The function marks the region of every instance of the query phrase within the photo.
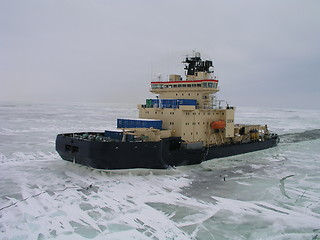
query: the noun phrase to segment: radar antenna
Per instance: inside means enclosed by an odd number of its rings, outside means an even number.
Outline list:
[[[194,52],[193,57],[190,57],[187,55],[185,60],[182,62],[186,64],[185,65],[186,75],[196,75],[196,72],[200,72],[213,73],[213,62],[210,60],[202,61],[201,56],[202,55],[198,52]]]

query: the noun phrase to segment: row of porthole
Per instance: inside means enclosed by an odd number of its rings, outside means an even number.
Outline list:
[[[194,123],[193,121],[192,125],[196,125],[195,121]],[[190,125],[190,123],[186,123],[186,125]],[[198,122],[198,125],[200,125],[200,122]],[[205,121],[204,123],[203,121],[203,125],[205,125]],[[206,124],[209,124],[208,121]]]
[[[149,114],[149,111],[145,111],[145,114]],[[170,112],[170,115],[174,115],[174,112]],[[158,114],[158,112],[156,111],[153,113]],[[163,115],[163,112],[161,112],[161,114]],[[160,113],[160,112],[159,112]]]
[[[181,96],[184,96],[184,93],[181,93]],[[188,92],[188,96],[191,96],[190,92],[189,94]],[[176,97],[177,96],[180,94],[176,93]],[[199,93],[197,93],[197,96],[199,96]],[[187,93],[186,92],[186,94],[187,94]]]
[[[195,135],[198,135],[198,132],[195,132]],[[190,134],[191,135],[193,135],[192,131]],[[184,137],[186,134],[187,133],[184,133]],[[206,132],[203,133],[206,134]]]
[[[216,115],[219,115],[221,113],[217,112],[216,111]],[[189,111],[188,113],[187,111],[186,115],[190,115]],[[207,115],[211,115],[210,111],[208,114],[207,112]],[[203,114],[204,115],[206,115],[205,111]],[[196,113],[193,113],[193,115],[196,115]],[[223,111],[221,114],[224,115]],[[197,114],[200,115],[200,112]],[[211,114],[214,115],[214,113]]]
[[[195,135],[198,135],[198,132],[195,132]],[[221,132],[222,133],[224,133],[223,129]],[[206,130],[204,133],[205,134],[207,134]],[[193,135],[192,131],[190,134],[191,135]],[[182,134],[185,136],[186,134],[187,133]]]

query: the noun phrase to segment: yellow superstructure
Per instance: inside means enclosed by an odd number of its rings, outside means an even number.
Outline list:
[[[241,142],[247,139],[259,138],[259,132],[267,132],[266,126],[252,125],[234,125],[234,118],[235,108],[227,105],[222,107],[215,95],[219,90],[218,85],[219,81],[213,76],[213,68],[212,61],[202,61],[200,57],[200,53],[195,53],[195,56],[186,58],[184,62],[185,64],[186,76],[184,80],[180,75],[170,75],[168,81],[163,81],[151,82],[151,92],[157,94],[157,98],[153,101],[156,104],[142,104],[138,105],[139,113],[139,118],[148,119],[158,119],[162,120],[162,126],[165,130],[165,134],[158,133],[156,138],[151,137],[150,140],[158,140],[162,135],[175,137],[179,137],[186,142],[200,142],[205,146],[226,144],[232,142]],[[192,100],[194,104],[176,104],[180,101]],[[132,134],[141,135],[143,130],[135,130],[131,129]],[[172,105],[168,104],[171,100]],[[219,123],[220,125],[214,124]]]

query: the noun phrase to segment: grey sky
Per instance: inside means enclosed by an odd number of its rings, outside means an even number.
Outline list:
[[[182,0],[161,1],[149,0],[27,0],[0,0],[0,101],[22,101],[45,102],[63,101],[82,102],[130,102],[141,103],[152,96],[148,91],[151,77],[158,74],[183,73],[183,66],[181,62],[184,56],[194,50],[200,51],[203,57],[212,59],[215,64],[215,72],[219,79],[221,91],[218,96],[237,106],[255,106],[320,108],[320,0],[299,1],[295,0],[248,1],[228,0],[224,1]]]

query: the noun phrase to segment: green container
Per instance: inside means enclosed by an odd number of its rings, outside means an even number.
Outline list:
[[[146,107],[152,107],[152,99],[146,99]]]

